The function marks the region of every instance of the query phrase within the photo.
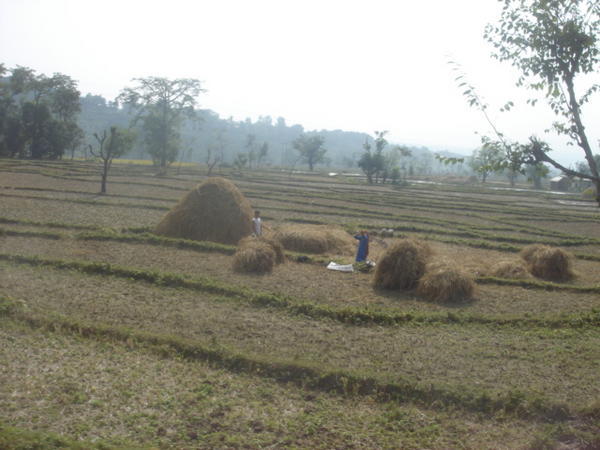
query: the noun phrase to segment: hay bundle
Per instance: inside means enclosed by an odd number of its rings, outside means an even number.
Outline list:
[[[282,244],[284,248],[289,250],[306,253],[314,253],[318,254],[325,253],[352,254],[354,250],[355,243],[353,238],[341,228],[322,225],[287,225],[276,231],[275,238]]]
[[[491,275],[496,277],[514,279],[523,279],[530,278],[530,274],[528,271],[526,266],[521,261],[515,260],[504,260],[506,261],[501,261],[494,265],[491,269]]]
[[[429,300],[443,303],[450,302],[457,302],[472,299],[475,289],[475,284],[473,279],[470,275],[456,267],[444,264],[437,264],[427,268],[425,275],[419,281],[417,292],[418,294]]]
[[[263,240],[259,239],[245,239],[238,248],[233,259],[233,270],[238,272],[251,273],[265,273],[270,272],[275,264],[276,258],[275,252],[271,246]]]
[[[373,284],[376,287],[388,289],[410,289],[416,286],[419,280],[425,272],[427,260],[431,254],[431,250],[428,244],[421,241],[410,239],[402,239],[391,246],[387,249],[377,263]]]
[[[519,255],[526,261],[529,271],[535,276],[546,280],[555,281],[568,281],[575,277],[572,268],[572,255],[559,248],[535,244],[524,248]]]
[[[235,244],[242,238],[252,233],[252,210],[248,201],[232,182],[222,178],[215,177],[207,179],[183,197],[163,218],[156,227],[155,233],[171,237],[199,240],[205,240],[229,244]]]
[[[264,236],[257,237],[251,236],[244,238],[238,243],[238,247],[244,247],[252,244],[252,242],[257,240],[262,242],[270,246],[273,251],[275,255],[275,264],[282,264],[285,260],[285,256],[284,249],[282,245],[276,238],[268,236],[262,235]]]

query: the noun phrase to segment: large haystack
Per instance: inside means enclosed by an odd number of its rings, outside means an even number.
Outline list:
[[[158,234],[172,237],[199,240],[205,240],[229,244],[235,244],[242,238],[252,233],[252,210],[248,201],[232,182],[222,178],[214,177],[206,180],[183,197],[163,218],[154,230]]]
[[[512,279],[524,279],[531,278],[531,276],[523,262],[519,260],[505,260],[497,263],[493,265],[490,271],[492,276],[496,277]]]
[[[472,299],[475,289],[475,284],[473,279],[470,275],[456,267],[444,264],[435,264],[427,267],[426,273],[419,281],[417,291],[418,294],[431,301],[446,303],[449,302],[458,302]]]
[[[394,244],[386,250],[377,263],[376,270],[374,275],[373,284],[376,287],[388,289],[410,289],[416,286],[420,278],[424,275],[427,261],[431,254],[431,250],[428,244],[421,241],[410,239],[402,239]]]
[[[282,245],[275,237],[262,235],[261,237],[249,236],[244,238],[238,243],[238,247],[243,247],[254,244],[252,243],[257,240],[262,242],[270,246],[273,251],[275,255],[275,263],[278,264],[285,262],[285,256],[284,249]]]
[[[341,228],[333,226],[317,225],[285,225],[275,232],[274,236],[283,246],[286,249],[299,252],[320,254],[324,253],[347,254],[352,254],[356,246],[354,238]]]
[[[565,251],[559,248],[536,244],[524,248],[520,254],[527,263],[528,269],[534,276],[551,281],[568,281],[574,278],[574,274],[572,270],[572,255]]]
[[[233,270],[238,272],[251,273],[256,273],[260,274],[270,272],[274,267],[276,259],[276,255],[274,249],[264,240],[253,238],[241,240],[233,259]]]

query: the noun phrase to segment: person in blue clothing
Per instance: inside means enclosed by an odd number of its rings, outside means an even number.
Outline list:
[[[357,253],[356,258],[356,262],[365,262],[368,256],[369,250],[369,236],[367,230],[363,230],[353,237],[359,241]]]

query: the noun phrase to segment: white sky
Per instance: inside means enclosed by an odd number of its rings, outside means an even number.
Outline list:
[[[263,115],[284,116],[288,124],[300,123],[307,129],[337,129],[368,132],[390,130],[390,141],[469,153],[480,144],[476,132],[491,133],[481,113],[468,107],[447,61],[451,58],[462,64],[469,80],[490,105],[495,124],[511,139],[524,140],[534,133],[555,145],[554,157],[568,164],[584,158],[582,150],[564,145],[564,139],[543,135],[555,118],[543,102],[534,109],[524,104],[528,94],[514,87],[517,75],[506,63],[500,64],[489,57],[491,48],[482,38],[484,24],[497,20],[501,4],[495,0],[162,0],[0,0],[0,61],[11,67],[25,65],[48,75],[59,71],[79,81],[80,90],[113,99],[134,77],[157,76],[201,79],[207,92],[200,97],[200,106],[214,110],[222,117],[241,119]],[[590,127],[600,122],[600,95],[583,111],[593,147],[597,152],[600,130]],[[509,114],[496,112],[508,99],[518,104]]]

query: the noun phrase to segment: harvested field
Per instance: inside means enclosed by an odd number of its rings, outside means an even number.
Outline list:
[[[0,444],[12,431],[34,440],[53,433],[84,445],[195,448],[241,447],[360,448],[593,448],[598,445],[597,400],[600,396],[600,240],[597,209],[561,203],[565,198],[546,192],[505,192],[481,186],[411,184],[407,187],[366,186],[320,175],[285,175],[274,171],[250,172],[241,177],[225,172],[271,229],[337,229],[349,243],[317,255],[301,247],[286,251],[286,261],[261,276],[232,270],[236,246],[161,237],[149,233],[181,197],[204,179],[204,171],[189,166],[179,175],[156,178],[148,166],[119,165],[109,180],[109,195],[96,195],[99,183],[93,164],[77,162],[0,161],[0,364],[10,370],[0,372]],[[372,236],[369,258],[377,262],[387,249],[403,238],[421,239],[432,248],[432,262],[450,262],[476,281],[476,298],[456,304],[430,301],[415,288],[399,291],[372,289],[373,273],[341,273],[324,269],[330,260],[346,265],[354,260],[351,233],[359,229],[375,230],[393,228],[394,238]],[[556,284],[531,277],[514,278],[512,266],[497,271],[497,262],[518,260],[521,248],[533,244],[559,247],[573,254],[574,279]]]

